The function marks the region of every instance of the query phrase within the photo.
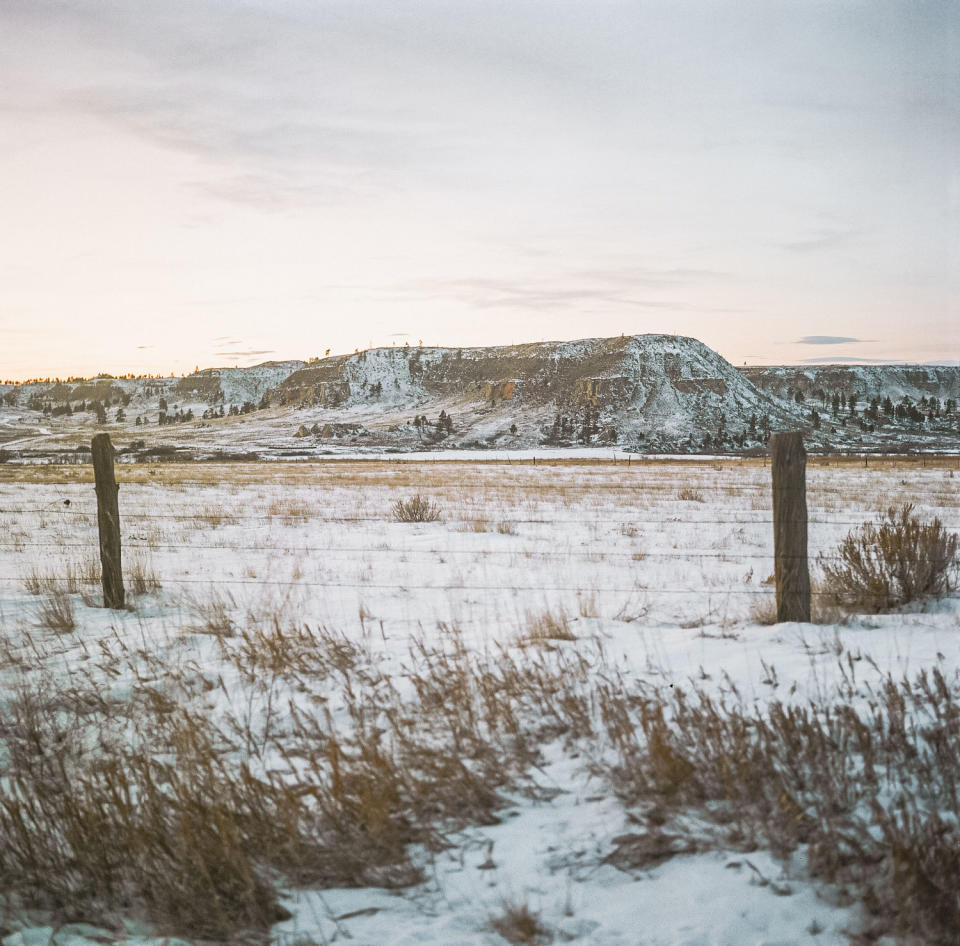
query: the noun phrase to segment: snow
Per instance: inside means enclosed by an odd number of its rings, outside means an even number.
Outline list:
[[[918,403],[925,392],[945,399],[959,396],[957,369],[919,365],[736,368],[697,339],[665,335],[641,335],[485,348],[380,348],[305,363],[293,360],[242,368],[209,368],[183,379],[114,379],[108,383],[130,396],[125,422],[116,422],[113,404],[105,428],[97,428],[93,412],[47,418],[25,407],[32,396],[54,390],[56,403],[74,386],[31,383],[14,388],[17,405],[0,404],[0,426],[15,423],[10,417],[44,422],[41,430],[10,430],[5,449],[53,453],[86,444],[95,429],[107,429],[119,445],[145,440],[149,446],[176,446],[204,458],[217,451],[258,454],[268,459],[292,453],[322,456],[331,452],[422,451],[434,438],[412,425],[413,416],[426,414],[433,424],[443,409],[454,418],[453,430],[435,448],[531,450],[550,439],[557,415],[570,421],[561,441],[578,444],[584,410],[595,412],[593,443],[615,442],[621,450],[675,453],[702,448],[722,433],[724,448],[754,450],[765,445],[769,430],[803,429],[811,448],[840,450],[955,450],[958,442],[956,415],[943,415],[923,424],[885,419],[871,432],[863,414],[870,396],[908,397]],[[813,394],[821,386],[825,392],[855,390],[860,398],[858,416],[833,416]],[[273,407],[244,416],[202,421],[202,413],[212,405],[258,404],[269,389]],[[358,425],[363,429],[333,437],[294,437],[299,426]],[[160,397],[174,410],[193,410],[195,421],[158,427]],[[796,386],[808,388],[803,407],[792,401]],[[823,418],[814,430],[811,411],[817,406]],[[500,397],[507,382],[513,385],[509,397]]]
[[[94,491],[71,466],[49,482],[36,482],[28,469],[0,481],[0,618],[9,638],[40,637],[45,671],[69,681],[101,640],[155,648],[180,666],[195,665],[229,684],[210,695],[221,711],[248,696],[211,637],[190,632],[192,602],[219,594],[239,622],[267,616],[341,630],[365,646],[382,672],[400,674],[411,639],[440,642],[455,624],[473,649],[514,645],[532,616],[549,608],[566,613],[577,640],[563,645],[575,651],[600,646],[624,675],[662,685],[735,686],[749,703],[823,696],[842,679],[837,653],[855,655],[862,681],[960,664],[960,599],[834,625],[758,625],[751,617],[757,604],[773,598],[769,471],[757,463],[724,460],[626,465],[621,451],[534,451],[513,459],[564,456],[564,465],[469,461],[501,459],[489,453],[417,456],[379,462],[242,466],[235,468],[121,466],[120,510],[127,567],[139,557],[159,576],[163,588],[139,600],[134,613],[111,613],[76,602],[78,631],[61,637],[36,629],[36,602],[22,583],[33,571],[62,575],[97,554]],[[294,915],[271,931],[277,943],[351,941],[379,946],[484,946],[501,942],[489,919],[508,902],[524,902],[536,910],[556,941],[604,946],[776,946],[843,942],[860,924],[859,908],[833,906],[828,891],[806,878],[801,859],[789,864],[762,850],[748,854],[717,848],[677,856],[647,870],[626,872],[604,862],[615,838],[635,830],[623,805],[586,764],[557,744],[544,745],[536,798],[511,793],[498,825],[467,828],[452,848],[430,855],[426,881],[411,889],[286,889],[282,902]],[[946,468],[866,469],[814,467],[808,473],[811,557],[830,552],[849,529],[892,503],[910,500],[959,529],[957,478]],[[51,926],[44,918],[8,915],[3,946],[98,942],[96,928]],[[442,506],[442,521],[410,525],[391,521],[391,504],[420,491]],[[129,700],[135,682],[127,665],[109,685],[112,696]],[[140,944],[161,942],[148,927],[110,937]],[[7,664],[0,675],[8,693],[18,672]],[[701,494],[702,502],[680,498],[681,487]]]

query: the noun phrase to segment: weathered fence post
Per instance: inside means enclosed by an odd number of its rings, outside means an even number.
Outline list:
[[[104,606],[113,609],[123,609],[125,600],[121,563],[121,546],[118,501],[118,485],[115,480],[114,465],[114,449],[108,433],[100,433],[93,437],[92,448],[98,515],[98,522]]]
[[[805,488],[806,455],[801,434],[797,432],[773,434],[770,440],[770,448],[773,492],[773,511],[777,622],[792,621],[809,622],[811,597],[807,555],[808,547],[808,527]]]

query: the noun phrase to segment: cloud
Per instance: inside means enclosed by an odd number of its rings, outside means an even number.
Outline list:
[[[870,340],[844,336],[818,335],[810,335],[797,340],[796,344],[815,345],[830,345],[852,343],[866,343],[873,340]]]
[[[838,355],[833,357],[826,357],[802,359],[801,364],[821,364],[825,365],[834,364],[899,364],[904,363],[901,359],[889,358],[867,358],[851,356]]]
[[[849,244],[856,241],[868,232],[866,228],[842,227],[825,227],[819,229],[807,236],[792,240],[778,242],[773,244],[779,248],[792,252],[799,252],[803,253],[831,249]]]
[[[514,276],[494,277],[469,277],[441,280],[419,280],[394,287],[397,293],[421,298],[454,299],[479,309],[505,308],[544,311],[609,305],[651,310],[742,313],[744,309],[705,307],[671,298],[648,298],[647,293],[699,286],[726,278],[728,274],[711,270],[678,268],[644,269],[638,266],[564,272],[550,278]]]
[[[264,355],[275,354],[276,350],[256,350],[234,351],[222,351],[214,352],[215,355],[219,357],[251,357]]]

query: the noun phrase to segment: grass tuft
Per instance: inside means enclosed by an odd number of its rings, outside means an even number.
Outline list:
[[[67,593],[62,591],[52,591],[45,596],[38,605],[37,614],[37,625],[59,634],[65,634],[72,633],[76,628],[76,623],[73,598]]]
[[[523,901],[505,901],[499,913],[490,916],[490,927],[507,942],[516,946],[540,946],[551,942],[553,938],[548,928],[542,924],[539,913],[535,912]]]
[[[544,646],[556,641],[572,641],[577,639],[570,627],[570,620],[567,614],[562,610],[548,609],[539,615],[528,615],[528,627],[521,635],[518,642],[521,646]]]

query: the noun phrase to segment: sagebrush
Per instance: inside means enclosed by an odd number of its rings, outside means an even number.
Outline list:
[[[915,513],[913,504],[907,503],[897,507],[891,507],[875,522],[868,522],[850,532],[841,543],[834,557],[820,557],[827,590],[834,595],[838,603],[852,610],[875,612],[891,610],[924,597],[942,597],[951,590],[951,576],[957,565],[958,535],[947,531],[938,518],[925,522]]]
[[[439,506],[420,494],[417,494],[406,500],[398,499],[393,506],[393,516],[396,521],[407,523],[426,522],[438,521],[441,517],[441,510]]]

